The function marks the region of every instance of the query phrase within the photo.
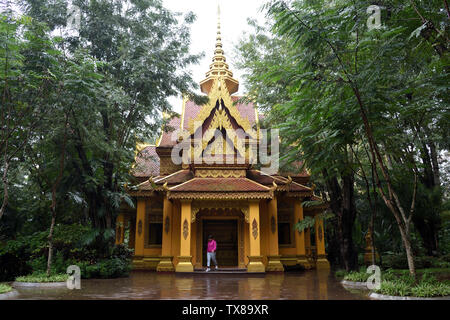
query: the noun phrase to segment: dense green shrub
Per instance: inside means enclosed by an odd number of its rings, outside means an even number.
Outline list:
[[[348,273],[344,270],[338,270],[336,271],[335,272],[335,276],[338,278],[342,278]]]
[[[410,296],[411,294],[411,288],[408,284],[401,281],[382,281],[381,283],[381,287],[378,291],[377,289],[376,291],[382,294],[394,296]]]
[[[375,291],[382,294],[394,296],[403,296],[426,297],[431,297],[446,296],[450,295],[450,285],[445,283],[424,281],[422,281],[417,284],[413,282],[408,281],[406,282],[401,279],[396,280],[383,280],[381,284],[381,288]]]
[[[354,271],[353,271],[351,272],[350,272],[344,276],[344,280],[358,282],[366,282],[370,274],[367,273],[363,271],[358,272]]]
[[[46,274],[47,273],[33,273],[33,274],[25,276],[21,276],[16,278],[15,281],[20,282],[29,282],[42,283],[59,282],[63,282],[67,281],[69,275],[67,274],[51,274],[48,278]]]
[[[443,296],[450,295],[450,284],[443,282],[439,282],[432,271],[425,271],[420,275],[418,275],[418,281],[417,284],[413,277],[410,276],[408,270],[387,270],[382,272],[382,279],[381,288],[375,291],[382,294],[396,296],[432,297]]]
[[[92,233],[92,230],[88,227],[77,224],[71,225],[56,225],[54,233],[54,252],[51,273],[56,274],[66,273],[67,267],[71,265],[79,265],[83,278],[91,278],[93,277],[104,278],[127,276],[130,270],[132,251],[123,245],[115,246],[111,248],[109,253],[105,254],[100,254],[93,244],[86,244],[86,235]],[[47,266],[47,241],[48,231],[43,232],[38,232],[31,235],[18,237],[16,240],[10,240],[0,247],[0,281],[11,281],[19,276],[28,275],[32,273],[45,273]]]
[[[381,288],[375,291],[382,294],[394,296],[434,297],[450,295],[450,285],[449,281],[443,282],[438,281],[436,277],[436,271],[426,270],[418,275],[418,282],[410,275],[408,270],[398,270],[388,269],[381,272]],[[365,272],[364,268],[361,268],[359,272],[348,272],[341,270],[335,272],[336,277],[344,277],[345,280],[359,282],[365,282],[370,275]]]
[[[445,259],[449,258],[446,256],[442,257],[424,256],[414,256],[415,265],[416,269],[433,268],[446,268],[450,267],[450,262]],[[382,265],[384,268],[401,269],[408,269],[407,259],[405,254],[389,254],[387,255],[383,255],[382,260]]]
[[[430,297],[445,296],[450,295],[450,286],[447,285],[443,283],[425,283],[425,282],[417,285],[411,289],[412,296],[419,297]]]
[[[10,281],[14,280],[17,276],[26,274],[31,273],[32,269],[27,263],[27,257],[24,255],[19,255],[21,254],[16,255],[10,252],[6,252],[2,254],[0,252],[0,281]]]
[[[128,275],[131,269],[131,265],[127,261],[116,258],[101,260],[94,264],[90,264],[84,261],[77,264],[80,268],[82,278],[114,278],[126,276]]]
[[[0,282],[0,294],[6,293],[12,291],[12,287],[8,285],[4,284],[1,284]]]

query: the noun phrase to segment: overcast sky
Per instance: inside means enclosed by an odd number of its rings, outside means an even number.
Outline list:
[[[244,32],[251,30],[247,23],[247,18],[255,18],[259,21],[264,21],[264,14],[259,10],[264,1],[260,0],[162,0],[166,7],[172,11],[185,13],[191,11],[195,13],[197,17],[196,21],[191,26],[191,53],[198,53],[203,52],[206,54],[199,64],[191,67],[193,78],[197,83],[205,78],[205,74],[209,69],[214,52],[215,46],[217,26],[217,6],[220,2],[221,18],[221,28],[223,47],[227,61],[234,76],[240,82],[239,95],[245,92],[240,72],[235,66],[233,59],[234,51],[234,46],[241,37]],[[170,100],[175,112],[181,112],[181,98],[174,98]]]

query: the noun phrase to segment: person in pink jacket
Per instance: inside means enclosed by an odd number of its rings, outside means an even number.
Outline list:
[[[216,254],[217,244],[212,235],[209,235],[208,239],[207,254],[207,267],[206,272],[209,272],[210,270],[210,265],[211,259],[212,259],[215,265],[215,268],[217,271],[218,267],[218,266],[216,258]]]

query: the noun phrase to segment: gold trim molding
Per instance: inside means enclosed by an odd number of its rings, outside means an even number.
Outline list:
[[[230,201],[204,201],[200,202],[193,202],[191,210],[191,223],[194,223],[196,221],[196,217],[198,212],[203,209],[237,209],[242,211],[244,215],[246,223],[249,223],[249,212],[248,203],[244,202]]]
[[[168,191],[168,199],[191,200],[247,200],[254,199],[252,200],[269,199],[273,199],[273,192],[172,192]]]
[[[203,169],[197,169],[195,175],[196,177],[205,178],[245,178],[246,176],[246,171],[244,170],[221,170],[217,169],[213,170]]]

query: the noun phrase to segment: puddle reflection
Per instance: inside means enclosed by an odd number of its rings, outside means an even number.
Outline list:
[[[281,299],[298,300],[318,300],[339,299],[343,300],[368,299],[366,292],[350,292],[343,288],[337,280],[327,271],[307,271],[299,273],[288,272],[284,273],[260,275],[228,274],[199,274],[193,275],[173,274],[166,274],[151,272],[133,272],[129,278],[101,280],[94,279],[81,281],[82,290],[56,289],[47,290],[28,288],[16,289],[21,294],[15,299],[76,299],[80,300],[101,299],[172,299],[195,300],[203,299],[210,300],[215,299],[228,300],[245,299],[256,300],[277,300]]]

